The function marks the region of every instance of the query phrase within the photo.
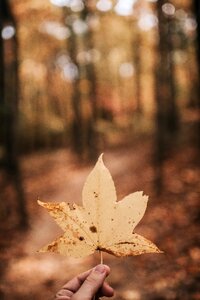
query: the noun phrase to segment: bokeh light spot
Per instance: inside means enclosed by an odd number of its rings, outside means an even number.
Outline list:
[[[69,29],[66,27],[55,21],[46,21],[42,23],[39,29],[42,32],[52,36],[59,40],[63,40],[69,38],[71,34]]]
[[[63,68],[63,78],[69,81],[73,81],[77,79],[79,75],[78,67],[74,64],[75,63],[70,62],[66,64],[65,64]]]
[[[162,5],[162,10],[165,14],[169,16],[173,16],[175,13],[175,6],[173,4],[169,3],[166,3]]]
[[[134,74],[134,68],[132,64],[133,63],[127,62],[123,63],[119,66],[119,72],[120,76],[127,78],[132,77]]]
[[[96,5],[97,9],[104,12],[111,10],[112,6],[112,2],[109,0],[99,0]]]
[[[72,2],[71,0],[70,7],[73,12],[78,12],[83,10],[84,8],[84,6],[83,1],[79,0],[73,0]]]
[[[4,40],[7,40],[12,38],[15,34],[15,28],[13,26],[9,25],[7,26],[5,26],[2,30],[1,35]]]
[[[50,0],[51,3],[56,6],[60,7],[69,6],[71,1],[69,0]]]
[[[72,25],[73,29],[73,30],[77,35],[81,35],[87,32],[88,28],[88,27],[87,23],[80,19],[78,19],[74,21]]]
[[[115,7],[115,12],[120,15],[125,16],[132,15],[133,11],[133,6],[136,1],[137,0],[125,0],[127,1],[122,0],[118,0],[118,1]]]
[[[138,21],[138,25],[141,30],[146,31],[150,30],[156,26],[157,26],[158,22],[158,18],[153,14],[147,13],[145,13],[141,15]]]

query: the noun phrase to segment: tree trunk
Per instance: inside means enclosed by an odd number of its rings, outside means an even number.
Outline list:
[[[85,67],[86,71],[86,77],[88,81],[90,84],[88,98],[91,110],[90,111],[90,115],[88,116],[88,120],[86,120],[87,124],[86,141],[87,151],[90,159],[96,160],[98,149],[98,136],[96,128],[97,118],[98,118],[97,101],[97,84],[95,68],[95,67],[91,57],[89,63],[88,61]],[[90,26],[84,36],[84,41],[83,39],[84,47],[86,52],[90,51],[94,49],[94,45],[93,36]],[[88,5],[88,1],[84,1],[84,8],[81,14],[82,20],[87,23],[87,19],[91,14],[90,9]]]
[[[1,141],[3,150],[3,157],[1,157],[1,165],[8,175],[6,177],[9,185],[11,183],[14,188],[18,207],[17,208],[17,212],[19,220],[19,226],[24,228],[27,227],[28,220],[21,178],[18,160],[17,141],[17,136],[18,94],[19,83],[18,80],[18,48],[16,24],[11,11],[8,1],[2,0],[0,8],[1,29],[4,26],[12,26],[15,30],[15,34],[9,39],[5,40],[1,39],[0,53],[1,67],[1,105],[3,114],[2,119],[3,123]]]
[[[200,4],[199,0],[193,0],[194,13],[196,18],[197,24],[197,53],[198,63],[199,75],[200,73]]]
[[[196,52],[197,51],[198,69],[198,87],[197,85],[198,97],[197,106],[199,118],[198,117],[197,130],[197,145],[200,150],[200,4],[199,0],[193,0],[194,13],[196,18],[197,24],[197,48]]]
[[[4,45],[2,36],[0,33],[0,143],[2,146],[3,142],[4,138],[3,139],[4,133],[4,91],[5,87],[4,72]],[[0,32],[1,34],[3,27],[3,3],[1,0],[0,5]],[[0,158],[1,160],[1,156]]]
[[[155,77],[156,77],[155,84],[155,90],[157,107],[156,118],[157,127],[156,140],[156,148],[155,159],[157,172],[156,177],[156,182],[157,190],[160,191],[162,187],[162,163],[168,153],[171,144],[173,144],[174,138],[178,128],[178,113],[176,103],[176,95],[175,84],[174,71],[173,54],[172,31],[172,25],[173,19],[169,16],[163,15],[162,6],[167,2],[164,0],[158,0],[157,4],[158,22],[159,20],[158,28],[159,40],[157,58],[158,64],[157,62]]]
[[[141,95],[141,74],[142,70],[141,59],[141,51],[140,53],[141,47],[141,37],[139,32],[136,32],[135,35],[135,39],[133,42],[133,62],[135,70],[135,74],[134,78],[135,82],[135,88],[136,106],[136,112],[138,115],[142,114],[142,110]]]
[[[74,67],[77,68],[77,76],[75,76],[71,79],[72,83],[72,89],[71,102],[73,115],[72,117],[70,135],[71,136],[70,140],[71,146],[73,151],[79,155],[81,158],[82,156],[84,151],[83,140],[83,129],[84,131],[82,116],[81,102],[80,83],[81,69],[79,64],[77,60],[77,50],[78,52],[77,38],[75,33],[73,29],[72,18],[68,20],[69,15],[68,14],[68,10],[65,6],[65,8],[63,8],[65,24],[67,25],[70,30],[70,36],[68,40],[67,46],[67,50],[70,58],[70,60]]]
[[[96,128],[97,114],[97,104],[96,97],[97,94],[95,69],[92,60],[82,63],[77,60],[77,55],[80,50],[87,53],[93,49],[93,35],[89,27],[86,32],[79,36],[74,32],[72,17],[69,21],[66,18],[68,14],[68,9],[64,7],[64,17],[67,22],[66,24],[70,30],[71,35],[68,39],[67,49],[69,54],[70,60],[77,69],[78,73],[76,77],[72,81],[72,92],[71,99],[73,115],[71,130],[71,142],[72,148],[81,158],[92,159],[96,159],[98,145]],[[84,1],[84,9],[80,12],[79,17],[81,21],[86,22],[90,12],[86,1]],[[84,80],[87,82],[89,87],[88,91],[84,96],[81,90],[81,84]]]

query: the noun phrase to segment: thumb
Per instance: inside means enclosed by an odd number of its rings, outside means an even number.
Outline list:
[[[89,300],[93,299],[94,296],[102,285],[107,275],[109,274],[110,270],[108,266],[104,265],[100,264],[102,265],[97,265],[91,272],[86,279],[78,291],[74,295],[72,298],[74,300]]]

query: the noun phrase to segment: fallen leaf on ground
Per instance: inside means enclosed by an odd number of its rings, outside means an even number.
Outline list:
[[[141,192],[136,192],[129,195],[120,201],[116,200],[116,192],[113,180],[109,171],[104,165],[101,154],[92,172],[89,175],[84,185],[82,195],[83,206],[79,206],[75,204],[70,204],[65,202],[57,203],[46,203],[38,201],[39,204],[47,209],[49,213],[55,220],[64,232],[64,234],[50,244],[42,248],[39,252],[56,252],[66,256],[79,257],[83,257],[92,254],[97,250],[106,252],[116,256],[120,256],[137,255],[145,253],[161,253],[161,251],[150,241],[133,231],[144,215],[147,205],[148,197]]]

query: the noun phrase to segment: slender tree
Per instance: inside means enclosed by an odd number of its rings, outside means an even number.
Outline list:
[[[74,29],[74,22],[78,19],[86,24],[91,13],[87,1],[83,1],[84,7],[80,13],[72,13],[68,8],[64,7],[64,17],[66,25],[70,31],[70,36],[67,43],[67,49],[71,62],[75,68],[75,75],[72,79],[72,93],[71,98],[73,117],[72,115],[71,132],[71,144],[74,151],[80,156],[88,159],[92,159],[96,158],[97,146],[96,121],[97,119],[97,105],[96,96],[97,94],[95,69],[92,60],[82,63],[81,64],[77,58],[81,49],[84,53],[88,53],[94,49],[92,32],[89,26],[79,37]],[[86,95],[83,96],[81,89],[81,81],[86,80],[89,84],[89,90]],[[83,105],[90,108],[85,115],[85,113]],[[87,103],[83,102],[87,100]]]
[[[3,138],[4,132],[3,134],[4,126],[4,116],[3,118],[4,110],[4,91],[5,87],[4,72],[4,44],[2,34],[1,34],[3,29],[4,19],[5,4],[4,1],[1,1],[0,4],[0,126],[0,141],[1,145],[3,142]]]
[[[196,46],[197,51],[198,69],[198,84],[197,89],[198,97],[197,106],[199,117],[197,127],[197,142],[199,149],[200,147],[200,2],[197,0],[193,0],[193,6],[194,14],[196,18],[197,24],[197,48]]]
[[[135,78],[136,104],[136,112],[139,114],[143,113],[142,112],[141,93],[141,74],[142,70],[141,59],[141,55],[140,51],[141,47],[141,38],[140,33],[138,30],[135,34],[135,39],[133,43],[133,50],[134,56],[133,58],[134,62],[135,74]]]
[[[18,80],[18,52],[17,29],[16,23],[11,11],[11,10],[8,0],[2,0],[0,3],[0,26],[3,31],[3,27],[10,26],[13,30],[13,35],[4,41],[1,36],[0,49],[1,79],[0,78],[1,99],[2,122],[1,143],[4,150],[4,156],[1,160],[1,166],[6,172],[6,179],[13,185],[15,192],[17,203],[17,210],[19,218],[19,225],[24,228],[27,226],[27,215],[21,177],[18,160],[17,141],[17,121],[18,95],[19,97],[18,89],[19,85]]]
[[[91,56],[90,61],[87,62],[85,66],[86,76],[87,79],[90,84],[89,89],[88,99],[90,106],[90,114],[87,119],[86,122],[86,145],[88,154],[91,159],[96,159],[98,147],[98,139],[97,135],[96,126],[98,116],[97,103],[97,82],[95,68],[94,63]],[[90,52],[94,49],[94,45],[93,34],[91,29],[89,25],[88,24],[88,29],[85,33],[83,42],[84,46],[86,52]],[[84,22],[88,22],[88,18],[92,17],[92,13],[90,9],[89,3],[90,1],[85,0],[84,3],[84,8],[81,13],[81,17]]]
[[[196,18],[197,24],[197,55],[198,61],[199,75],[200,73],[200,4],[199,0],[193,0],[193,8],[194,14]]]
[[[67,50],[69,55],[70,61],[73,65],[74,68],[72,80],[72,90],[71,101],[72,111],[73,115],[72,116],[70,134],[71,138],[70,139],[70,143],[74,152],[81,156],[82,156],[83,152],[83,130],[82,111],[81,102],[80,83],[80,79],[81,69],[79,64],[77,60],[78,46],[77,41],[77,37],[73,27],[74,16],[70,14],[70,10],[64,6],[63,11],[64,20],[65,24],[70,31],[70,36],[67,43]]]
[[[163,11],[163,7],[166,2],[165,0],[158,0],[157,3],[158,25],[158,34],[159,38],[157,55],[156,76],[155,84],[156,98],[157,107],[156,120],[157,125],[156,144],[156,156],[157,174],[156,185],[159,191],[161,189],[162,175],[162,163],[173,141],[178,128],[178,113],[176,103],[176,96],[175,77],[174,73],[173,50],[173,42],[172,38],[173,24],[173,17],[166,15]]]

